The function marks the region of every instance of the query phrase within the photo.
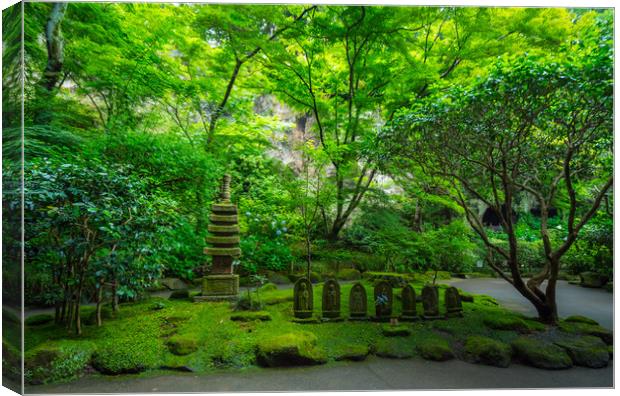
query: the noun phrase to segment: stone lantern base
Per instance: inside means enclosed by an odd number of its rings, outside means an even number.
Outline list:
[[[208,275],[203,280],[202,291],[201,295],[194,297],[194,301],[229,301],[238,299],[239,287],[239,276],[232,274],[221,274],[217,275]]]

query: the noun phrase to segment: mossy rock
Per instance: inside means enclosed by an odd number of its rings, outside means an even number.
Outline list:
[[[539,332],[546,331],[547,327],[546,325],[542,323],[537,320],[531,319],[525,319],[524,321],[530,333],[531,332]]]
[[[198,343],[196,338],[188,335],[173,335],[166,343],[166,344],[170,352],[175,355],[182,356],[187,355],[194,352],[198,349]]]
[[[598,368],[607,367],[609,360],[609,354],[607,346],[600,338],[592,336],[580,336],[582,337],[559,340],[554,343],[564,349],[571,358],[575,365],[593,368]]]
[[[173,290],[169,297],[170,300],[176,300],[189,299],[189,292],[187,289],[184,289],[180,290]]]
[[[573,366],[572,360],[563,348],[553,344],[527,337],[519,337],[511,343],[512,349],[515,356],[524,363],[539,368],[548,369],[552,370],[569,368]]]
[[[84,371],[90,359],[90,349],[83,346],[66,349],[52,345],[41,345],[26,353],[24,364],[24,372],[25,380],[30,384],[39,384],[75,378]]]
[[[267,283],[263,285],[258,289],[262,292],[265,292],[274,291],[278,289],[277,285],[274,283]],[[288,278],[287,281],[288,283]]]
[[[48,314],[36,314],[38,315],[33,315],[25,319],[25,324],[28,326],[38,326],[46,324],[51,322],[55,319],[52,315]]]
[[[498,330],[509,330],[516,331],[524,333],[531,331],[527,324],[524,320],[520,318],[515,316],[503,315],[498,314],[493,316],[488,316],[483,319],[483,324],[487,327],[491,329]]]
[[[400,359],[405,359],[413,357],[414,353],[412,348],[403,347],[403,344],[396,339],[392,338],[382,339],[378,340],[375,346],[375,354],[380,357]]]
[[[437,337],[435,338],[431,338],[420,342],[417,346],[417,350],[420,355],[427,360],[440,361],[444,361],[449,360],[454,358],[454,354],[449,344],[446,340],[442,338]]]
[[[322,364],[327,362],[327,356],[324,350],[316,346],[317,338],[313,333],[302,331],[301,332],[289,333],[269,338],[259,341],[256,354],[257,361],[259,365],[267,367],[293,366]]]
[[[409,277],[403,274],[396,273],[382,272],[376,272],[368,271],[363,273],[362,277],[372,283],[376,284],[382,281],[385,281],[389,283],[391,287],[396,288],[402,287],[408,284],[409,280]]]
[[[350,361],[361,361],[365,360],[369,353],[369,348],[365,345],[351,344],[347,344],[342,347],[339,351],[335,353],[334,359],[337,361],[341,361],[345,360]]]
[[[504,343],[490,338],[479,336],[472,336],[467,338],[464,348],[464,353],[466,360],[476,363],[479,363],[504,368],[509,366],[511,360],[512,352],[510,345]]]
[[[272,319],[270,314],[265,311],[246,311],[244,312],[240,312],[232,314],[230,318],[233,321],[237,321],[246,322],[259,320],[260,321],[269,321]]]
[[[599,288],[604,287],[609,279],[607,276],[596,273],[591,271],[587,271],[579,274],[581,281],[581,286],[591,288]]]
[[[463,291],[459,290],[459,293],[461,297],[461,301],[464,302],[473,303],[475,298],[474,295]]]
[[[586,323],[561,321],[558,325],[559,329],[564,332],[571,334],[577,334],[588,335],[598,337],[602,339],[607,345],[613,345],[613,332],[602,327],[598,325],[594,325]]]
[[[318,283],[323,281],[323,276],[317,272],[311,271],[310,275],[310,279],[311,283]],[[305,273],[289,274],[288,276],[289,280],[294,283],[299,279],[307,277],[307,273],[303,272]]]
[[[389,325],[384,325],[382,329],[382,331],[383,335],[387,337],[404,336],[408,336],[411,334],[411,330],[408,326],[402,325],[395,326]]]
[[[281,285],[290,283],[290,281],[287,276],[273,271],[269,271],[267,274],[267,278],[270,283],[276,285],[281,284]],[[277,285],[276,288],[277,290]]]
[[[574,315],[568,317],[564,319],[565,322],[582,323],[584,323],[592,325],[598,325],[600,324],[596,321],[587,317],[579,315]]]
[[[356,269],[348,268],[346,269],[341,269],[336,275],[337,280],[348,281],[360,280],[361,278],[361,272]]]

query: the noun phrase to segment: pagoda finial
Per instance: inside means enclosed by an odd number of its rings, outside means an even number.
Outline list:
[[[220,199],[225,202],[230,202],[230,185],[231,177],[229,174],[225,174],[222,179],[221,189],[220,194]]]

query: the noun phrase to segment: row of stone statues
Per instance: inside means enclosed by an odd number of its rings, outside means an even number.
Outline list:
[[[313,318],[313,290],[311,282],[305,278],[301,278],[294,285],[294,317],[301,320]],[[322,320],[342,320],[340,305],[340,284],[335,280],[331,279],[324,282],[322,297]],[[385,281],[379,281],[374,288],[375,315],[373,319],[381,321],[388,321],[392,318],[393,294],[391,285]],[[349,296],[349,320],[368,320],[367,295],[366,290],[360,282],[353,284]],[[441,317],[439,311],[439,299],[438,288],[434,286],[424,286],[421,296],[423,307],[422,319],[437,319]],[[406,285],[401,291],[402,309],[400,319],[406,321],[413,321],[419,319],[416,306],[416,294],[414,288],[410,285]],[[462,316],[463,309],[460,295],[456,287],[448,287],[445,292],[446,317]]]

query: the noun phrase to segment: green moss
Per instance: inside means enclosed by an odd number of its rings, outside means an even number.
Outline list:
[[[438,361],[443,361],[448,360],[454,358],[454,354],[448,342],[444,339],[440,337],[434,337],[426,340],[422,342],[417,345],[417,351],[424,359]]]
[[[592,319],[579,315],[574,315],[568,317],[564,319],[565,322],[582,323],[593,325],[599,325],[599,323]]]
[[[598,325],[594,325],[586,323],[576,322],[571,322],[561,321],[558,325],[559,329],[564,332],[571,334],[576,334],[589,335],[601,338],[607,345],[613,344],[613,332],[610,331]]]
[[[366,345],[350,344],[342,345],[334,355],[334,359],[338,361],[344,360],[355,361],[360,361],[365,360],[369,353],[369,347]]]
[[[275,283],[266,283],[260,287],[260,291],[263,292],[267,292],[277,290],[279,289]]]
[[[32,384],[39,384],[72,379],[80,375],[86,366],[90,359],[90,350],[88,347],[76,348],[75,346],[67,347],[63,347],[56,345],[42,345],[30,351],[25,355],[24,368],[25,382]]]
[[[530,329],[527,323],[522,319],[518,317],[511,315],[494,315],[483,318],[484,325],[492,329],[499,330],[511,330],[521,332],[528,332]]]
[[[532,338],[524,337],[520,337],[511,343],[514,354],[518,358],[524,363],[536,367],[546,369],[562,369],[572,367],[572,361],[569,355],[561,348],[556,345]]]
[[[464,348],[464,355],[467,360],[477,363],[500,367],[508,367],[511,360],[512,351],[509,345],[499,341],[487,337],[475,336],[467,338]]]
[[[352,281],[361,279],[361,272],[356,269],[349,268],[345,269],[341,269],[336,275],[337,280],[347,281]]]
[[[168,339],[166,343],[170,352],[176,355],[182,356],[187,355],[194,352],[198,349],[198,343],[196,338],[189,335],[175,335]]]
[[[382,339],[377,342],[374,349],[377,356],[388,358],[405,359],[410,358],[414,356],[414,351],[412,346],[407,346],[400,342],[399,343],[400,339],[389,338],[387,339]]]
[[[303,331],[301,332],[289,333],[265,339],[258,343],[257,352],[257,361],[260,365],[270,367],[285,366],[308,365],[321,364],[327,362],[327,356],[324,350],[316,346],[317,338],[313,333]]]
[[[609,353],[606,345],[600,338],[591,336],[579,336],[581,337],[563,339],[555,342],[555,344],[564,349],[571,358],[575,365],[583,366],[593,368],[598,368],[607,367],[609,360]]]
[[[382,328],[382,332],[384,336],[388,337],[401,336],[408,336],[411,334],[411,330],[408,326],[404,325],[393,326],[391,325],[384,325]]]
[[[55,318],[51,315],[47,314],[36,314],[38,315],[33,315],[25,319],[25,324],[29,326],[37,326],[45,324],[52,322]]]
[[[268,321],[272,319],[270,313],[263,311],[247,311],[235,313],[231,315],[230,319],[234,321],[240,321],[245,322],[258,320],[261,321]]]
[[[189,297],[189,292],[187,289],[184,289],[180,290],[173,290],[169,297],[170,300],[188,299]]]

